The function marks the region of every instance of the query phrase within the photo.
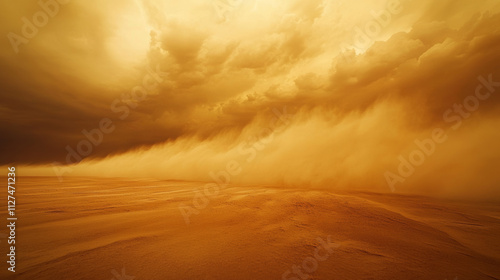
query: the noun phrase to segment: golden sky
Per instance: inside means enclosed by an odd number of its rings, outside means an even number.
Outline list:
[[[500,197],[499,98],[495,81],[500,81],[500,2],[496,0],[390,0],[354,1],[300,0],[278,1],[248,0],[209,0],[163,1],[148,0],[58,1],[43,0],[44,6],[35,1],[0,1],[0,8],[4,13],[0,30],[5,36],[0,46],[0,60],[2,99],[0,104],[2,164],[19,166],[28,175],[47,175],[126,176],[209,181],[222,170],[238,170],[231,178],[232,183],[281,185],[363,189],[434,194]],[[436,129],[444,131],[441,139],[409,176],[400,176],[401,157],[408,160],[421,142],[433,137]],[[387,172],[400,177],[390,189]],[[83,161],[62,171],[66,164]]]

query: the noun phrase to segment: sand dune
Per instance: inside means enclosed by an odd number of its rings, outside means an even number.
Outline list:
[[[218,196],[211,197],[207,206],[191,217],[188,226],[179,209],[179,204],[192,205],[194,190],[204,185],[198,182],[85,178],[67,178],[61,183],[50,177],[23,177],[17,185],[18,217],[17,271],[15,275],[4,268],[0,275],[2,279],[159,279],[303,279],[299,276],[316,279],[500,279],[500,205],[489,203],[470,203],[432,199],[426,197],[358,192],[333,193],[328,191],[277,188],[262,186],[231,186],[223,189]],[[7,252],[5,239],[0,239],[2,252]],[[322,241],[329,241],[331,246],[326,249]],[[293,272],[293,265],[300,269],[298,274]]]

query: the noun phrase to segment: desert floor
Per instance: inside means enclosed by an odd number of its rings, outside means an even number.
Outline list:
[[[198,214],[193,214],[188,225],[178,207],[181,203],[194,208],[195,189],[203,192],[204,183],[192,182],[100,178],[66,178],[63,182],[47,177],[18,177],[16,197],[17,204],[16,273],[7,272],[6,255],[7,251],[6,226],[1,227],[0,248],[4,259],[0,279],[25,279],[29,280],[58,279],[148,280],[185,279],[320,279],[500,279],[500,205],[492,203],[471,203],[442,200],[418,196],[356,192],[333,193],[328,191],[276,188],[264,186],[228,186],[206,200],[195,200]],[[6,224],[6,197],[1,202],[3,220]],[[326,251],[320,240],[332,242]],[[300,276],[292,272],[294,266],[299,270]]]

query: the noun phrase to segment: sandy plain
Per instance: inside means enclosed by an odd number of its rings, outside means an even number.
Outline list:
[[[178,205],[193,206],[194,190],[202,190],[204,183],[145,179],[84,178],[68,177],[62,182],[50,177],[19,177],[16,183],[17,220],[16,227],[16,273],[7,271],[7,231],[4,225],[0,231],[0,248],[4,259],[0,279],[93,279],[120,280],[145,279],[349,279],[500,279],[500,205],[495,203],[454,201],[418,196],[361,192],[334,192],[326,190],[291,189],[268,186],[228,186],[215,196],[210,196],[206,205],[199,205],[198,213],[190,216],[188,225]],[[6,218],[6,200],[2,204],[2,217]]]

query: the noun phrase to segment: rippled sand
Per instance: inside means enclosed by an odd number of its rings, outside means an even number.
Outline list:
[[[334,193],[326,191],[274,188],[261,186],[229,187],[222,190],[220,195],[211,197],[207,206],[191,217],[188,226],[179,209],[180,203],[193,206],[194,190],[202,187],[204,183],[146,180],[86,178],[67,178],[61,183],[54,178],[19,177],[17,184],[18,221],[17,232],[17,273],[8,272],[5,262],[0,273],[0,279],[107,279],[126,280],[137,279],[282,279],[283,274],[295,265],[301,270],[302,276],[310,275],[310,279],[466,279],[500,279],[500,205],[489,203],[471,203],[444,201],[425,197],[354,192]],[[309,267],[310,273],[303,268],[304,259],[309,266],[321,241],[329,238],[337,245],[323,261],[316,261],[317,267]],[[1,251],[7,253],[5,234],[0,243]],[[283,279],[302,279],[292,272]],[[6,233],[5,226],[0,233]]]

